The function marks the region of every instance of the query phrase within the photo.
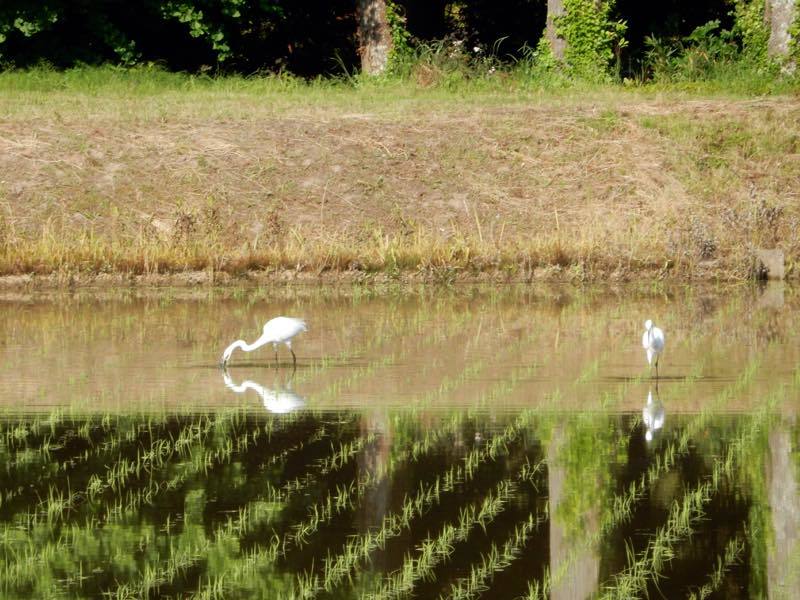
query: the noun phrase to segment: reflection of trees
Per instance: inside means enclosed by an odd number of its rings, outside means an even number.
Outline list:
[[[767,555],[767,590],[770,598],[785,598],[796,597],[800,576],[798,572],[800,547],[800,493],[798,489],[798,475],[792,459],[792,442],[789,429],[784,424],[777,424],[768,435],[769,451],[767,466],[767,481],[772,530],[772,544]]]
[[[557,424],[552,432],[548,452],[550,519],[550,569],[553,576],[551,598],[578,599],[589,597],[596,591],[599,574],[600,558],[596,548],[585,544],[587,538],[598,533],[603,512],[606,507],[611,487],[610,465],[614,462],[615,447],[610,428],[591,415],[582,415],[564,424]],[[605,421],[607,417],[598,417]]]
[[[359,477],[364,477],[368,474],[373,475],[380,472],[385,472],[388,467],[393,440],[392,429],[388,415],[385,410],[379,409],[374,411],[363,413],[360,424],[361,433],[364,437],[370,433],[376,434],[377,438],[375,444],[367,444],[358,457],[358,463]],[[383,477],[376,486],[367,488],[363,501],[358,512],[359,531],[365,531],[380,527],[389,507],[391,487],[391,477]]]

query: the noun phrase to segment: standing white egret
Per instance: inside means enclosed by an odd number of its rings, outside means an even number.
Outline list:
[[[223,370],[223,376],[224,382],[227,387],[236,393],[240,394],[244,393],[248,390],[254,390],[261,398],[265,409],[272,413],[279,414],[285,414],[301,408],[306,404],[305,400],[292,391],[287,382],[285,389],[278,388],[274,389],[267,388],[251,380],[247,380],[240,384],[234,383],[227,370]]]
[[[276,362],[278,357],[278,344],[284,343],[293,355],[293,365],[296,366],[296,356],[292,348],[292,340],[297,334],[307,331],[307,327],[305,321],[301,319],[280,316],[270,320],[264,326],[262,335],[253,344],[248,344],[243,340],[237,340],[225,349],[221,361],[222,367],[226,366],[234,350],[239,348],[244,351],[249,352],[269,343],[273,344]]]
[[[664,406],[658,398],[658,393],[656,388],[656,397],[654,401],[652,395],[652,390],[648,391],[648,396],[646,404],[642,411],[642,418],[646,428],[645,438],[648,443],[653,439],[654,432],[662,428],[664,424],[665,416]]]
[[[648,319],[645,323],[645,331],[642,337],[642,344],[646,351],[648,363],[651,367],[654,365],[656,370],[656,378],[658,378],[658,365],[659,357],[664,349],[665,343],[665,339],[663,331],[654,325],[652,321]]]

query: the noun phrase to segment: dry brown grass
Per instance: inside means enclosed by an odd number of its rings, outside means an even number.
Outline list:
[[[63,94],[31,110],[18,110],[0,122],[0,274],[48,274],[145,273],[208,270],[238,274],[249,271],[378,273],[449,280],[488,273],[517,280],[535,277],[626,278],[638,275],[737,279],[748,277],[752,247],[781,247],[794,276],[800,259],[800,101],[782,96],[761,100],[641,98],[621,93],[561,101],[557,97],[457,103],[453,98],[426,102],[425,111],[399,106],[355,111],[342,99],[277,110],[243,97],[197,95],[198,111],[193,114],[185,97],[173,116],[162,97],[144,108],[120,98],[71,109]]]

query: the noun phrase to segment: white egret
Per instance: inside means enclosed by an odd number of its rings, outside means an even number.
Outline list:
[[[292,391],[287,384],[286,389],[270,389],[250,380],[247,380],[240,384],[234,383],[228,372],[224,369],[223,378],[226,386],[233,391],[240,394],[244,393],[248,390],[254,390],[261,398],[265,409],[272,413],[281,414],[288,413],[301,408],[306,404],[305,400]]]
[[[662,428],[664,424],[665,417],[665,413],[663,405],[660,401],[656,391],[656,398],[654,401],[652,395],[652,390],[649,390],[646,404],[642,411],[642,418],[646,428],[645,437],[646,441],[650,442],[653,438],[654,432]]]
[[[648,319],[645,323],[645,331],[642,337],[642,344],[646,351],[648,363],[651,367],[654,365],[656,370],[656,378],[658,378],[658,364],[659,358],[664,349],[665,343],[665,339],[663,331],[654,325],[652,321]]]
[[[244,340],[237,340],[225,349],[221,361],[221,366],[226,366],[234,350],[238,348],[246,352],[252,351],[268,343],[272,343],[275,353],[276,363],[278,356],[278,345],[282,343],[286,345],[293,357],[293,365],[296,366],[296,356],[292,348],[292,339],[301,332],[308,331],[305,321],[301,319],[280,316],[272,319],[265,324],[261,337],[251,344],[247,344]]]

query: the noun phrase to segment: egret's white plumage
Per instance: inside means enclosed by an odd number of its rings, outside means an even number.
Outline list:
[[[665,339],[663,331],[654,325],[652,321],[648,319],[645,323],[645,331],[642,337],[642,344],[646,351],[647,360],[649,365],[656,367],[656,376],[658,376],[658,364],[659,358],[664,349],[665,343]]]
[[[244,393],[248,390],[254,390],[261,398],[265,409],[272,413],[281,414],[288,413],[301,408],[306,404],[305,400],[287,387],[286,389],[270,389],[250,380],[247,380],[240,384],[235,384],[229,374],[225,370],[223,377],[226,386],[236,393]]]
[[[296,357],[292,347],[292,339],[301,332],[307,331],[307,326],[304,320],[295,318],[281,316],[272,319],[265,324],[263,330],[261,337],[251,344],[247,344],[244,340],[237,340],[225,349],[220,363],[224,366],[228,363],[234,350],[238,348],[246,352],[249,352],[269,343],[272,343],[277,361],[277,356],[278,344],[284,343],[292,354],[294,363],[296,364]]]
[[[665,417],[665,413],[663,405],[659,400],[657,396],[654,401],[652,397],[652,391],[649,391],[646,405],[642,411],[642,418],[646,428],[645,437],[648,442],[652,440],[654,432],[662,428],[664,424]]]

